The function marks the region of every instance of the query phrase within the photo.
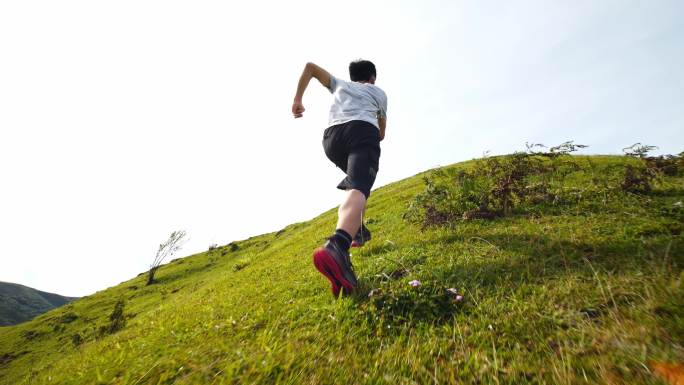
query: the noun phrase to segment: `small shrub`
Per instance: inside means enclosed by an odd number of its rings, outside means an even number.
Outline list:
[[[249,265],[249,262],[247,261],[239,261],[233,265],[232,270],[235,272],[239,271],[243,269]]]
[[[641,166],[626,165],[625,172],[621,188],[625,191],[637,193],[648,193],[652,191],[652,186],[655,181],[662,180],[662,176],[678,176],[684,168],[684,161],[682,154],[674,155],[648,156],[649,152],[657,148],[656,146],[644,145],[637,143],[622,150],[626,155],[641,160]]]
[[[425,191],[417,195],[409,206],[403,217],[412,222],[422,224],[423,227],[441,225],[461,218],[465,212],[473,210],[487,210],[487,186],[482,178],[477,176],[473,173],[467,173],[461,170],[455,174],[442,170],[437,170],[423,178],[426,185]]]
[[[645,162],[647,167],[653,171],[658,174],[662,174],[668,176],[678,176],[684,168],[684,160],[681,156],[671,155],[663,155],[665,156],[649,157],[642,158]]]
[[[17,358],[29,352],[25,351],[21,351],[19,352],[14,352],[4,353],[0,354],[0,367],[7,365]]]
[[[625,191],[636,193],[649,193],[652,189],[652,181],[656,176],[645,167],[639,167],[627,164],[625,167],[624,177],[620,185],[620,188]]]
[[[12,354],[8,353],[4,353],[0,355],[0,366],[6,365],[7,364],[11,362],[14,358],[14,357]]]
[[[59,322],[63,324],[66,323],[70,323],[78,319],[78,315],[73,312],[69,312],[64,314],[60,317]]]
[[[485,198],[490,210],[501,213],[504,215],[510,215],[516,205],[524,200],[528,178],[532,175],[536,175],[541,174],[546,171],[544,164],[541,159],[527,153],[518,152],[506,157],[485,158],[476,164],[475,173],[486,177],[490,184],[489,193]]]
[[[80,333],[74,333],[71,338],[72,343],[74,346],[78,346],[82,344],[83,342],[83,338]]]
[[[116,303],[112,312],[109,317],[109,322],[105,325],[101,326],[99,330],[99,335],[102,336],[109,334],[112,334],[124,328],[126,323],[126,318],[124,312],[125,303],[123,299],[119,299]]]
[[[37,330],[28,330],[23,332],[22,333],[22,337],[26,340],[32,340],[37,338],[43,335],[45,333]]]

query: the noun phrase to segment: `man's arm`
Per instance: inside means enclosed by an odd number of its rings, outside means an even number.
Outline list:
[[[327,71],[313,63],[308,62],[305,67],[299,80],[296,93],[292,107],[292,112],[295,118],[301,118],[305,109],[302,103],[303,95],[312,77],[314,77],[324,86],[329,89],[331,85],[331,76]]]
[[[386,123],[386,119],[384,116],[383,118],[379,118],[378,120],[380,131],[380,141],[382,141],[383,140],[385,136]]]

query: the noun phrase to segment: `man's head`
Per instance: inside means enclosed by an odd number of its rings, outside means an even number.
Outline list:
[[[349,66],[350,80],[357,82],[366,82],[371,84],[375,84],[376,74],[376,70],[375,66],[372,62],[365,60],[360,60],[360,59],[350,63]]]

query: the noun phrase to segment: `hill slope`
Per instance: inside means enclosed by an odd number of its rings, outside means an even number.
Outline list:
[[[658,383],[649,369],[650,361],[684,361],[684,290],[682,224],[684,191],[682,175],[663,177],[649,193],[635,194],[620,190],[626,167],[639,161],[626,157],[572,157],[578,167],[568,169],[554,186],[556,199],[514,210],[507,215],[489,220],[463,221],[454,216],[442,224],[425,227],[403,218],[421,202],[416,195],[439,192],[428,172],[375,190],[366,215],[374,239],[352,255],[361,286],[355,296],[333,300],[328,283],[312,266],[311,253],[333,229],[337,210],[329,211],[312,220],[171,262],[157,272],[159,283],[145,287],[145,275],[74,302],[20,325],[0,329],[0,384],[80,384],[365,383],[372,384],[455,383]],[[473,161],[444,168],[447,179],[473,167]],[[453,289],[464,297],[459,302],[445,289]],[[422,282],[421,286],[408,285],[413,279]],[[440,195],[454,200],[453,192]]]
[[[73,297],[67,297],[51,293],[44,292],[21,285],[12,283],[0,282],[0,326],[14,325],[31,319],[38,315],[77,299]]]

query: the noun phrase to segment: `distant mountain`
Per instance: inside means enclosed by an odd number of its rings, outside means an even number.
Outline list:
[[[51,293],[41,291],[21,285],[12,283],[0,282],[0,326],[14,325],[31,319],[43,313],[77,299],[77,297],[67,297]]]

